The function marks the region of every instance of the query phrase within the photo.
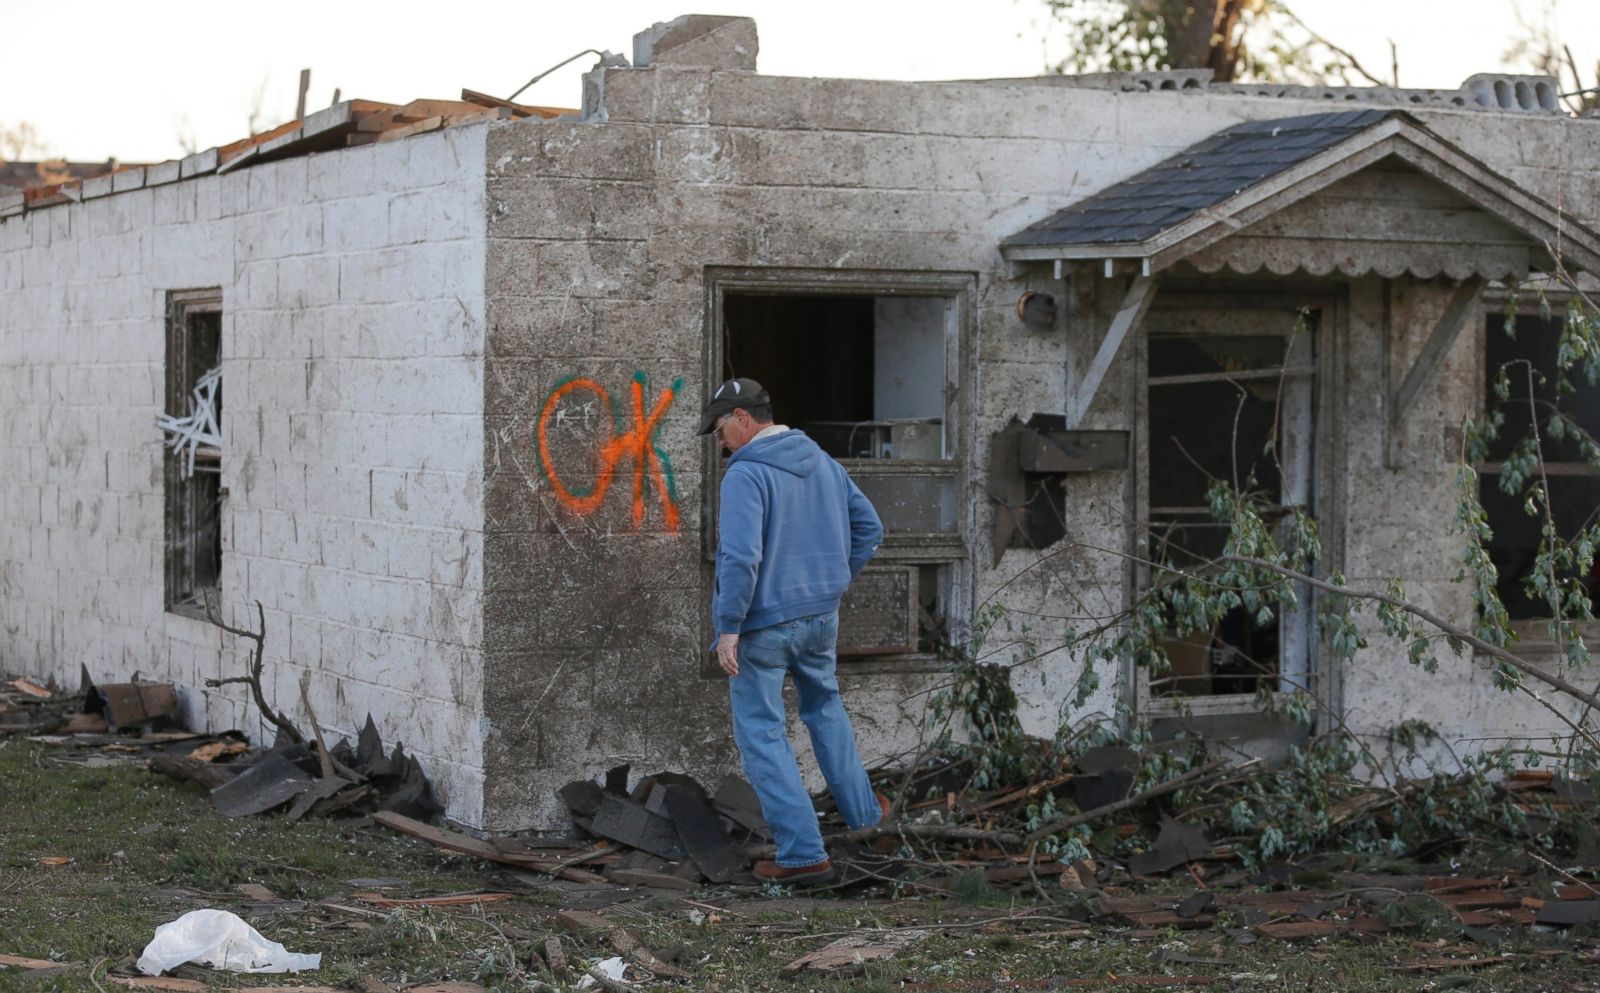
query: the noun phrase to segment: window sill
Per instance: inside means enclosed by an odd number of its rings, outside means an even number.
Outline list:
[[[180,602],[167,605],[166,610],[168,614],[185,617],[204,622],[209,623],[204,606],[198,602]]]
[[[1262,708],[1257,702],[1256,693],[1151,698],[1145,702],[1144,716],[1155,718],[1194,716],[1250,715],[1262,712]],[[1282,706],[1289,701],[1291,694],[1276,691],[1272,696],[1274,704]]]

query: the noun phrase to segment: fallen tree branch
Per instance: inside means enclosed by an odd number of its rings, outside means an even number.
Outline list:
[[[256,601],[260,631],[256,632],[230,626],[217,617],[209,595],[203,598],[205,618],[215,626],[230,634],[248,639],[254,643],[249,674],[244,677],[231,677],[224,679],[207,679],[204,684],[209,688],[216,688],[230,684],[243,682],[250,686],[254,701],[265,719],[275,726],[295,744],[305,743],[305,737],[296,726],[275,712],[266,702],[261,684],[266,627],[263,608],[260,600]]]
[[[1543,671],[1535,665],[1504,649],[1461,629],[1434,613],[1412,603],[1386,594],[1343,587],[1295,570],[1255,557],[1229,555],[1220,557],[1216,561],[1239,563],[1269,571],[1327,592],[1353,599],[1370,600],[1387,604],[1421,619],[1449,637],[1454,638],[1506,663],[1519,671],[1592,706],[1600,707],[1600,698],[1558,676]]]
[[[982,841],[1000,845],[1018,846],[1024,843],[1024,839],[1016,833],[975,828],[937,824],[894,824],[890,825],[879,825],[853,830],[834,836],[848,840],[861,841],[883,836],[904,836],[927,840]]]
[[[1204,779],[1207,775],[1228,764],[1226,759],[1218,759],[1120,801],[1077,814],[1058,818],[1033,831],[1023,839],[1025,844],[1032,845],[1053,834],[1141,804],[1151,799],[1171,793]]]

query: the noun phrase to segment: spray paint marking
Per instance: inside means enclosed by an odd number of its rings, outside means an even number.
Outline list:
[[[662,505],[668,531],[678,532],[680,519],[670,458],[655,442],[662,419],[682,385],[681,377],[661,393],[647,416],[645,412],[646,375],[637,371],[630,385],[632,397],[632,423],[625,431],[622,407],[612,401],[605,388],[592,378],[573,378],[562,382],[548,395],[537,421],[535,439],[540,467],[560,503],[571,513],[588,517],[602,505],[621,463],[632,466],[632,525],[639,529],[644,522],[647,476]],[[560,476],[551,454],[549,433],[552,420],[559,427],[568,425],[565,411],[557,409],[564,400],[586,392],[592,399],[584,405],[584,423],[592,403],[611,410],[613,423],[595,453],[595,483],[587,487],[569,487]]]

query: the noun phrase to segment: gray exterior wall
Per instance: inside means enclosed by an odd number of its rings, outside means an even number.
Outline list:
[[[715,485],[710,449],[693,436],[694,412],[708,391],[708,270],[747,267],[844,274],[951,274],[973,279],[965,327],[966,354],[964,528],[972,575],[957,621],[991,599],[1010,610],[1013,624],[990,635],[1001,661],[1060,644],[1074,597],[1115,608],[1126,601],[1129,570],[1115,553],[1010,551],[991,569],[990,505],[982,493],[989,435],[1013,416],[1064,409],[1069,371],[1085,366],[1118,298],[1110,282],[1087,288],[1092,319],[1064,319],[1057,333],[1029,333],[1015,322],[1014,302],[1025,288],[1066,293],[1044,265],[1010,268],[995,247],[1002,237],[1233,123],[1327,110],[1325,101],[1168,93],[1120,93],[1022,81],[942,84],[767,78],[749,72],[665,66],[602,71],[586,120],[495,126],[488,139],[489,183],[485,657],[489,826],[510,827],[561,820],[553,788],[621,761],[710,775],[734,765],[723,680],[704,673],[710,574],[701,512],[703,487]],[[1322,523],[1330,538],[1329,558],[1360,584],[1401,576],[1419,600],[1462,618],[1468,601],[1456,575],[1452,430],[1481,403],[1481,329],[1462,336],[1402,440],[1407,454],[1397,469],[1384,464],[1385,341],[1392,338],[1398,364],[1416,353],[1442,308],[1447,289],[1375,278],[1317,280],[1316,292],[1336,301],[1319,462]],[[536,449],[543,401],[571,377],[591,377],[620,399],[637,371],[648,379],[647,410],[668,383],[683,380],[657,438],[674,470],[681,526],[670,531],[653,495],[641,528],[629,519],[631,467],[602,504],[575,512],[553,491]],[[1375,735],[1414,716],[1466,737],[1547,730],[1553,720],[1533,705],[1490,689],[1484,672],[1461,661],[1430,677],[1405,666],[1403,652],[1374,636],[1372,649],[1319,684],[1359,732]],[[1600,123],[1556,118],[1424,109],[1427,124],[1540,196],[1595,221]],[[893,755],[914,743],[936,675],[916,663],[844,664],[846,697],[869,756]],[[1128,549],[1135,472],[1088,472],[1068,479],[1069,540],[1106,549]],[[1031,730],[1053,732],[1078,675],[1078,662],[1058,649],[1014,673]],[[1126,348],[1110,372],[1084,426],[1142,432],[1137,347]],[[615,429],[599,404],[589,424],[569,420],[552,433],[558,473],[578,473]],[[1133,673],[1101,672],[1101,689],[1068,719],[1108,716],[1132,693]],[[1281,289],[1275,276],[1253,281],[1224,273],[1213,284]]]
[[[166,300],[171,290],[221,288],[224,415],[221,603],[228,623],[253,628],[258,599],[267,619],[264,685],[270,702],[309,729],[299,701],[299,673],[312,671],[312,702],[330,734],[353,734],[370,711],[384,738],[420,755],[456,818],[481,817],[480,652],[484,128],[476,127],[177,181],[177,168],[122,175],[107,195],[27,213],[0,222],[0,373],[6,412],[0,440],[0,667],[77,684],[80,663],[97,679],[172,681],[193,727],[241,729],[270,741],[244,686],[205,689],[203,680],[244,674],[250,646],[196,618],[164,611],[163,446],[154,418],[165,408]]]

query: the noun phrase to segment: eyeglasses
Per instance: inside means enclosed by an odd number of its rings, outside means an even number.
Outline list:
[[[723,416],[714,425],[714,437],[719,441],[726,441],[722,433],[725,427],[735,419],[735,411]]]

